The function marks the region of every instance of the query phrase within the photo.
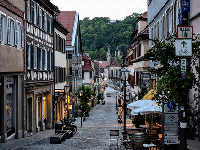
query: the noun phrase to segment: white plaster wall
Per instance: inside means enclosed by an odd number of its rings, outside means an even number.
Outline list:
[[[61,52],[55,51],[55,66],[66,67],[66,54]]]
[[[55,89],[64,89],[64,86],[67,84],[64,82],[60,83],[55,84]]]

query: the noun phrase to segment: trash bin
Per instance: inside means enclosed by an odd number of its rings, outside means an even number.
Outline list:
[[[148,139],[147,134],[142,132],[140,132],[132,134],[131,139],[131,148],[134,149],[143,149],[143,144],[147,144],[148,143]]]
[[[55,134],[57,130],[62,130],[63,126],[64,125],[60,122],[56,122],[58,123],[55,123]]]

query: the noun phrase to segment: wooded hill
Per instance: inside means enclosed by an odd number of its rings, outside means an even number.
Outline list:
[[[107,17],[96,17],[91,20],[89,18],[85,18],[82,20],[80,20],[80,25],[82,42],[83,48],[85,52],[89,53],[90,57],[94,60],[95,59],[101,61],[106,60],[106,54],[109,47],[110,49],[111,54],[114,58],[115,49],[116,51],[117,45],[123,56],[123,54],[130,44],[131,38],[130,40],[130,36],[137,26],[137,24],[136,19],[142,14],[134,13],[133,14],[125,18],[124,20],[120,21],[121,20],[112,21]]]

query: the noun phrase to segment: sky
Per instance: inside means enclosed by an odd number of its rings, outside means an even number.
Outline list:
[[[146,11],[147,11],[147,0],[50,0],[54,5],[58,6],[58,8],[62,11],[77,11],[79,14],[79,20],[83,20],[85,17],[89,17],[90,20],[94,18],[95,17],[109,17],[111,21],[112,20],[122,20],[126,18],[126,16],[132,15],[134,13],[142,13]]]

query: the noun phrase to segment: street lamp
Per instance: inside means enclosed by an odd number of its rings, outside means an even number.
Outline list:
[[[67,84],[67,85],[64,86],[64,91],[66,95],[67,92],[67,122],[69,120],[69,116],[68,107],[68,95],[70,87],[71,86]],[[65,99],[65,103],[66,105],[66,101]],[[65,111],[66,113],[66,110]]]
[[[128,74],[130,71],[129,70],[125,68],[126,69],[121,70],[122,74],[122,78],[124,78],[124,132],[126,132],[126,78],[128,78]]]
[[[82,126],[82,114],[83,116],[82,109],[82,102],[81,105],[81,128]],[[83,95],[83,91],[81,89],[79,92],[79,96],[82,97]]]

